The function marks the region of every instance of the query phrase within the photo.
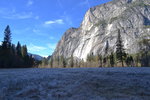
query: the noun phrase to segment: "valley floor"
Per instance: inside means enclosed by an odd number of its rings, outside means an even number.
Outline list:
[[[7,69],[0,69],[0,100],[54,100],[150,100],[150,68],[83,68],[79,69],[77,68],[75,69]]]

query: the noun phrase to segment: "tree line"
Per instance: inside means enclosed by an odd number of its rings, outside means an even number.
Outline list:
[[[41,67],[58,68],[68,68],[87,67],[122,67],[129,66],[134,67],[132,66],[141,67],[146,67],[150,66],[150,39],[146,39],[144,38],[139,41],[140,50],[139,53],[133,54],[127,54],[124,48],[124,46],[123,41],[119,30],[118,33],[116,44],[116,51],[114,52],[109,53],[109,43],[107,40],[104,52],[104,54],[98,54],[90,53],[87,57],[86,62],[85,60],[76,58],[72,55],[68,58],[67,59],[64,55],[58,56],[51,56],[50,59],[43,58],[42,63],[38,61],[35,60],[32,56],[31,54],[30,57],[28,53],[27,46],[25,45],[21,45],[19,41],[17,44],[17,47],[15,44],[11,43],[12,39],[11,34],[12,34],[10,29],[9,24],[4,31],[4,38],[1,45],[0,46],[0,68],[29,68],[37,66]]]
[[[66,58],[62,55],[63,56],[58,56],[56,57],[52,56],[50,60],[48,59],[43,59],[42,63],[39,67],[60,68],[69,68],[86,67],[135,67],[133,66],[140,67],[150,67],[150,39],[146,39],[144,38],[139,41],[139,43],[140,51],[138,53],[134,54],[127,54],[125,50],[123,40],[120,33],[120,30],[118,30],[118,34],[116,44],[116,51],[109,54],[108,52],[109,48],[109,44],[107,40],[106,45],[104,52],[106,53],[104,55],[100,54],[95,55],[92,53],[88,55],[86,61],[85,61],[82,59],[78,59],[72,56],[68,58]]]
[[[10,29],[9,25],[8,25],[5,30],[4,33],[4,40],[3,40],[1,45],[0,46],[0,68],[29,68],[34,66],[34,64],[35,60],[32,58],[32,54],[30,57],[28,54],[27,46],[26,45],[22,45],[22,47],[19,41],[16,47],[15,44],[11,43],[12,39],[11,34],[12,34]]]

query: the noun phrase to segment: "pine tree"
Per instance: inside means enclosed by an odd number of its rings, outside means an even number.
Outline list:
[[[42,61],[42,65],[43,67],[49,64],[48,63],[48,62],[46,58],[45,57]],[[32,58],[31,56],[30,59]]]
[[[134,65],[134,60],[132,56],[130,56],[130,66],[133,67]]]
[[[105,49],[104,53],[105,52],[103,60],[104,67],[105,66],[108,64],[108,56],[109,44],[108,40],[107,40],[105,48]]]
[[[106,67],[107,61],[107,57],[104,57],[103,60],[103,67]]]
[[[20,57],[22,57],[21,49],[21,45],[19,41],[17,44],[16,51],[17,49],[17,55]]]
[[[98,60],[100,64],[99,67],[102,67],[103,65],[103,59],[101,55],[99,53],[98,56]]]
[[[74,66],[74,59],[72,54],[71,56],[70,67],[73,68]]]
[[[7,51],[7,53],[10,52],[11,46],[11,33],[9,25],[8,25],[5,30],[4,33],[4,41],[2,43],[2,49],[5,51]]]
[[[11,32],[9,26],[10,25],[8,25],[5,30],[4,33],[4,41],[2,42],[1,55],[0,54],[1,58],[1,62],[2,60],[1,66],[4,68],[8,67],[11,68],[12,66],[12,58],[11,45]]]
[[[130,59],[128,55],[125,61],[126,65],[129,66],[130,66]]]
[[[123,63],[125,59],[126,55],[124,47],[122,38],[120,32],[120,30],[118,30],[118,35],[116,45],[116,57],[118,61],[122,63],[122,67],[124,67],[124,63]]]
[[[107,55],[109,48],[109,43],[107,39],[105,50],[105,55]]]
[[[94,57],[95,59],[94,54],[93,52],[87,56],[87,61],[92,62],[95,60]]]
[[[32,67],[32,66],[34,63],[34,59],[29,57],[27,51],[27,47],[25,46],[21,47],[21,45],[18,41],[17,47],[13,44],[11,42],[11,33],[9,25],[8,25],[5,30],[4,33],[4,39],[2,43],[2,46],[0,46],[0,67],[3,68],[13,68],[28,67]],[[23,58],[22,56],[23,54]]]
[[[9,25],[8,24],[4,32],[4,43],[6,43],[6,47],[9,48],[11,47],[11,33]]]
[[[64,57],[63,55],[62,58],[63,68],[66,68],[67,67],[67,63],[65,58]]]
[[[132,56],[128,56],[126,59],[126,61],[125,61],[127,66],[131,66],[132,68],[134,61]]]
[[[60,59],[59,54],[56,58],[57,62],[57,65],[59,68],[60,64]]]
[[[21,56],[18,57],[21,57],[19,58],[23,60],[24,64],[25,67],[29,67],[32,66],[30,59],[31,61],[32,59],[31,60],[28,54],[26,45],[23,45],[21,48]],[[20,51],[18,53],[20,56]],[[18,47],[19,47],[19,46],[18,45]],[[32,56],[31,55],[31,57],[32,57]],[[31,64],[31,65],[30,66],[30,64]]]
[[[28,63],[29,62],[27,67],[29,67],[29,68],[34,66],[35,64],[35,60],[32,56],[32,55],[26,57],[29,57]],[[46,65],[48,65],[48,62],[46,58]]]
[[[79,63],[77,59],[76,58],[74,66],[78,68],[79,68]]]
[[[135,59],[135,66],[138,67],[139,67],[140,59],[140,55],[138,54],[136,54]]]
[[[11,47],[11,49],[13,56],[16,56],[16,48],[14,44],[12,44]]]
[[[146,67],[146,66],[150,66],[150,53],[149,55],[150,51],[149,53],[150,49],[150,39],[142,39],[144,40],[140,41],[139,45],[140,43],[141,54],[142,52],[141,61],[141,66]]]
[[[111,67],[114,67],[115,62],[114,58],[114,54],[112,53],[111,52],[110,59],[110,63]]]
[[[25,45],[21,47],[21,54],[24,59],[28,54],[27,51],[27,49],[26,45]],[[19,53],[20,53],[20,52],[19,51]]]
[[[53,68],[53,56],[51,56],[50,61],[50,67]]]

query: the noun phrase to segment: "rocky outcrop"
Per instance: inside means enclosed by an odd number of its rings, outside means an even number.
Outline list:
[[[107,40],[109,44],[109,52],[114,52],[115,50],[115,45],[117,37],[118,31],[118,29],[120,29],[122,38],[123,38],[125,50],[129,53],[135,53],[139,51],[139,46],[138,42],[143,38],[150,38],[150,27],[150,0],[114,0],[112,1],[89,9],[86,14],[82,23],[79,28],[71,28],[66,31],[62,38],[59,42],[53,54],[53,56],[58,56],[62,55],[65,57],[69,57],[72,55],[77,58],[86,60],[87,55],[91,53],[96,54],[104,54],[104,50],[106,45]]]

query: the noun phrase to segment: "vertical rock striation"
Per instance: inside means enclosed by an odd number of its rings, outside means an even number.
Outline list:
[[[150,0],[113,0],[113,1],[91,8],[88,10],[84,18],[84,19],[79,28],[72,28],[68,29],[62,37],[62,38],[59,42],[53,54],[53,56],[58,56],[62,55],[66,57],[70,57],[72,55],[77,58],[86,60],[87,55],[91,53],[96,54],[104,54],[104,50],[106,45],[107,40],[109,44],[109,52],[114,52],[115,50],[115,45],[117,37],[118,31],[118,29],[120,29],[126,51],[126,52],[131,53],[135,53],[139,51],[139,46],[138,42],[143,38],[150,38]]]

